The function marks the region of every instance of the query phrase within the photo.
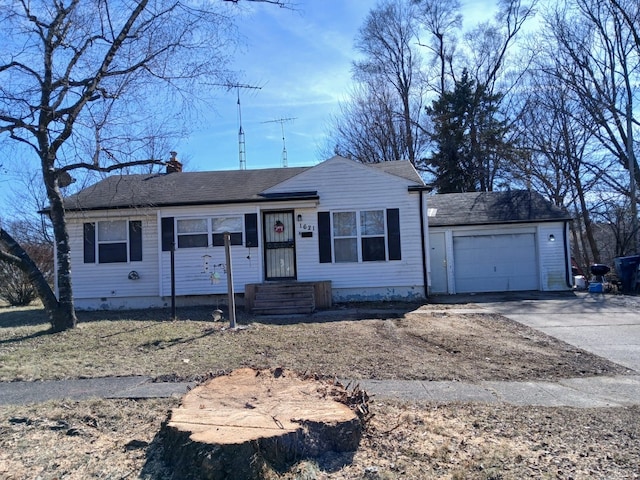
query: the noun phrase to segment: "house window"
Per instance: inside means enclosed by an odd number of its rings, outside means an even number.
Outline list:
[[[337,212],[333,214],[333,240],[334,246],[335,262],[339,263],[344,262],[358,262],[357,239],[357,231],[356,212]]]
[[[385,223],[383,210],[376,210],[372,211],[364,211],[360,212],[360,225],[361,237],[362,261],[382,261],[386,260],[385,243]]]
[[[208,219],[178,219],[176,224],[177,230],[177,242],[178,248],[208,247]]]
[[[400,220],[399,209],[394,208],[383,210],[372,210],[337,212],[318,212],[318,233],[319,259],[320,263],[368,262],[373,261],[401,260]]]
[[[142,226],[141,221],[114,220],[116,221],[102,221],[94,223],[87,223],[83,224],[84,242],[84,263],[95,263],[97,254],[98,263],[125,263],[131,261],[142,261]]]
[[[365,261],[386,261],[384,210],[372,210],[371,211],[349,212],[333,212],[333,235],[334,259],[335,263]]]
[[[242,245],[243,237],[242,231],[243,229],[243,218],[239,216],[235,217],[215,217],[211,219],[212,235],[212,246],[224,246],[224,232],[230,232],[230,241],[231,245]]]

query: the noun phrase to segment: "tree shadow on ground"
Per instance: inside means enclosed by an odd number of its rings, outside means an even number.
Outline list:
[[[236,308],[236,322],[239,326],[254,323],[276,325],[288,325],[306,323],[324,323],[366,319],[378,319],[401,318],[406,314],[420,307],[424,303],[408,302],[352,302],[350,303],[339,303],[328,309],[318,310],[309,314],[267,315],[255,315],[241,307]],[[194,321],[214,322],[214,311],[220,310],[222,318],[216,323],[229,323],[229,311],[226,305],[215,306],[178,307],[175,320],[170,308],[161,308],[126,310],[80,310],[76,312],[78,323],[85,323],[109,321],[123,321],[127,320],[151,322]],[[47,330],[39,334],[52,333],[49,329],[49,319],[42,307],[34,306],[22,308],[0,307],[0,329],[30,326],[47,325]]]
[[[0,328],[11,328],[25,326],[36,326],[45,324],[49,325],[49,319],[43,308],[35,306],[33,307],[0,307]]]
[[[14,336],[10,338],[0,340],[0,345],[15,343],[40,337],[52,333],[52,331],[49,327],[48,329],[32,333],[27,335],[21,336]]]

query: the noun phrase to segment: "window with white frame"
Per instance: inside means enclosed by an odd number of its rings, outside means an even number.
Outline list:
[[[357,227],[356,212],[333,212],[333,238],[335,257],[335,262],[339,263],[346,262],[358,262],[358,253],[357,242],[358,238]]]
[[[371,211],[360,211],[360,218],[361,249],[362,257],[362,261],[382,261],[386,260],[385,242],[385,216],[383,210],[373,210]]]
[[[208,247],[208,238],[209,234],[208,221],[206,218],[200,218],[196,219],[178,219],[176,223],[177,243],[178,248]]]
[[[224,216],[220,217],[189,219],[176,219],[177,248],[190,248],[214,246],[224,246],[224,233],[229,231],[230,235],[231,245],[242,245],[243,239],[243,217],[239,216]]]
[[[384,210],[370,210],[365,211],[333,212],[333,241],[334,259],[336,263],[366,261],[386,261],[386,243],[385,214]]]
[[[231,245],[242,245],[244,240],[247,247],[254,247],[258,245],[257,213],[247,213],[249,214],[210,217],[190,218],[162,217],[161,222],[161,239],[162,251],[169,251],[173,248],[186,248],[220,246],[224,246],[224,232],[230,232]],[[173,243],[177,240],[177,244]]]
[[[237,216],[231,216],[227,217],[217,217],[211,218],[212,238],[212,246],[224,246],[224,232],[230,232],[230,241],[231,245],[242,245],[243,237],[243,217]]]
[[[123,263],[142,260],[142,221],[111,220],[87,223],[83,224],[84,244],[84,263],[95,263],[97,258],[98,263]]]

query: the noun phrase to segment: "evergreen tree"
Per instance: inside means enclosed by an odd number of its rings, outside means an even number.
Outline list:
[[[502,95],[488,93],[483,85],[477,84],[465,70],[460,80],[455,82],[454,91],[445,91],[427,110],[433,124],[431,138],[436,148],[432,156],[426,159],[426,167],[435,177],[434,186],[439,193],[492,191],[497,177],[502,174],[505,164],[512,156],[512,146],[505,142],[506,123],[498,118],[498,105]]]

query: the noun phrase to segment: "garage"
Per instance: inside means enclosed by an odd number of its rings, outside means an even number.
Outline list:
[[[539,194],[528,191],[472,192],[431,195],[427,201],[427,210],[429,234],[429,292],[434,295],[468,293],[530,291],[558,291],[572,289],[568,227],[571,217],[565,210],[554,205]]]
[[[454,236],[453,242],[455,277],[455,291],[459,293],[482,292],[497,292],[535,290],[539,289],[538,272],[535,237],[534,233],[515,233],[509,234]]]

